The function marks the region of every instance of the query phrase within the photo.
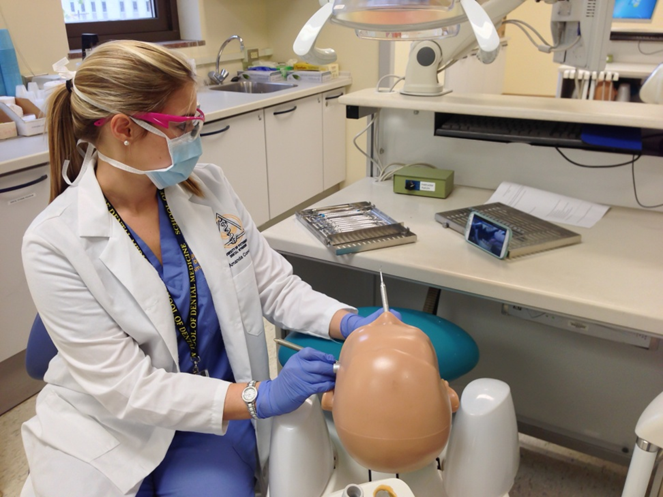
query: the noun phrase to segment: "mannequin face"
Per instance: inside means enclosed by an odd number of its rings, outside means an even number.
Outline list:
[[[419,329],[404,324],[388,311],[372,323],[353,332],[343,346],[340,357],[335,390],[323,395],[323,407],[332,411],[337,432],[345,448],[356,461],[367,468],[387,473],[401,473],[418,470],[436,459],[448,441],[452,412],[458,408],[458,396],[440,376],[435,351],[428,337]]]

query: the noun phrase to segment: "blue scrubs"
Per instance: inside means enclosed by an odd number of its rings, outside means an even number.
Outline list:
[[[224,436],[191,432],[177,432],[163,461],[143,482],[136,497],[224,497],[254,497],[254,480],[257,458],[255,433],[249,420],[229,421],[228,431]],[[198,299],[198,353],[201,358],[199,365],[201,370],[207,369],[211,377],[235,382],[225,349],[218,319],[203,271],[194,256]],[[187,319],[190,299],[189,275],[185,261],[162,203],[159,199],[160,238],[163,266],[150,249],[129,226],[131,233],[166,285],[183,318]],[[178,335],[179,365],[182,372],[190,372],[193,368],[188,345],[182,337]]]

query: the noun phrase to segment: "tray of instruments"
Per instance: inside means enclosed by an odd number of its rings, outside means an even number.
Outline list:
[[[296,212],[296,218],[305,226],[323,243],[338,255],[365,251],[416,242],[417,237],[411,230],[376,208],[374,204],[364,201],[303,210]]]

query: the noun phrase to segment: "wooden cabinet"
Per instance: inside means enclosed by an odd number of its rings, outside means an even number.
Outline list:
[[[270,195],[270,213],[273,218],[323,191],[322,137],[322,115],[321,108],[322,96],[318,94],[265,109],[265,124],[267,144],[268,170],[268,180]]]
[[[346,174],[346,106],[339,103],[338,99],[346,93],[342,87],[322,94],[322,114],[323,150],[323,189],[327,189],[345,180]]]
[[[203,154],[199,162],[207,162],[215,164],[222,168],[226,176],[258,226],[264,223],[270,219],[267,177],[267,158],[265,144],[264,114],[262,109],[253,112],[209,123],[205,125],[201,134],[203,145]]]

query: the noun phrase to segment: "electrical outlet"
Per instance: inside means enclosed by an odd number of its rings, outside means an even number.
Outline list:
[[[257,48],[250,48],[246,50],[246,59],[249,66],[251,66],[256,62],[258,61],[260,56],[259,53],[259,49]]]

